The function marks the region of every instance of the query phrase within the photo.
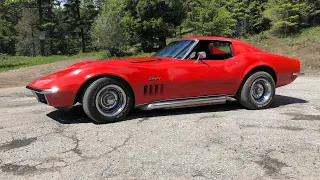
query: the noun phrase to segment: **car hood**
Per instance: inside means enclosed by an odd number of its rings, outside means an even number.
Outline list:
[[[83,69],[92,68],[102,67],[115,66],[115,67],[128,66],[142,65],[143,64],[147,66],[149,62],[150,63],[154,63],[163,62],[164,59],[162,59],[158,57],[147,57],[143,58],[128,58],[124,59],[102,60],[89,60],[77,63],[69,66],[57,72],[41,78],[30,83],[28,86],[41,89],[51,88],[53,82],[57,80],[61,77],[72,76],[79,74]]]
[[[81,62],[71,65],[64,69],[64,70],[69,69],[78,69],[90,67],[94,66],[96,67],[100,66],[113,65],[118,65],[143,64],[153,62],[159,62],[163,60],[162,58],[156,57],[144,57],[142,58],[132,58],[116,59],[98,60],[90,60]]]

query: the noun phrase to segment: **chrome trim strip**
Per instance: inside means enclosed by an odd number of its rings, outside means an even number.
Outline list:
[[[44,93],[45,98],[47,102],[47,105],[51,106],[50,105],[50,104],[48,100],[46,95]]]
[[[26,88],[34,92],[41,94],[50,94],[55,93],[57,92],[52,89],[47,89],[43,90],[34,88],[29,86],[26,86]]]
[[[46,89],[48,90],[43,90],[40,92],[38,93],[43,94],[52,94],[56,92],[51,89]]]
[[[172,100],[156,102],[151,103],[140,106],[141,109],[144,110],[163,109],[168,109],[186,107],[191,107],[207,105],[222,104],[226,103],[228,98],[226,97],[228,96],[217,96],[213,97],[211,96],[209,97],[203,97],[195,98]]]
[[[296,77],[300,76],[304,76],[306,74],[302,73],[292,73],[293,76],[298,76]]]
[[[39,97],[36,95],[35,91],[32,91],[31,89],[31,91],[38,101],[39,101]]]

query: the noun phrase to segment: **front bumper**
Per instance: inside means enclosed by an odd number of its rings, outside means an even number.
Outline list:
[[[53,89],[42,90],[40,89],[34,88],[30,86],[26,86],[27,89],[31,90],[31,91],[35,96],[39,102],[49,105],[48,100],[46,95],[49,94],[57,93],[57,90]]]
[[[41,94],[50,94],[57,93],[58,92],[58,88],[54,87],[50,89],[43,90],[34,88],[30,86],[27,86],[25,87],[33,92]]]
[[[65,108],[70,108],[73,106],[74,100],[74,93],[73,93],[69,91],[64,91],[57,89],[59,88],[54,87],[50,89],[43,89],[45,90],[35,88],[30,86],[26,86],[27,89],[31,90],[39,102],[46,104],[50,106]]]

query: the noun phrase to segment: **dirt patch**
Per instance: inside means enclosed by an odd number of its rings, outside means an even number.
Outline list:
[[[276,128],[286,130],[295,131],[302,131],[306,129],[302,128],[289,126],[281,126]]]
[[[277,159],[272,158],[266,155],[265,155],[260,158],[262,159],[258,161],[254,161],[255,163],[259,165],[264,169],[266,174],[270,176],[272,176],[280,173],[281,169],[284,167],[288,167],[288,165],[282,162],[281,162]]]
[[[33,142],[37,140],[37,137],[34,138],[20,139],[13,140],[0,146],[0,150],[8,151],[9,150],[18,148],[30,145]]]
[[[295,120],[299,121],[303,120],[310,121],[320,121],[320,115],[314,115],[298,114],[290,114],[286,113],[285,115],[292,116],[291,120]]]
[[[13,173],[17,175],[21,175],[30,174],[36,171],[37,170],[35,166],[23,165],[8,164],[4,164],[6,165],[0,166],[0,170],[1,168],[2,172],[9,173],[13,172]]]
[[[44,76],[58,71],[72,64],[83,61],[91,59],[97,59],[94,57],[82,57],[84,58],[79,58],[75,59],[62,61],[34,66],[12,70],[5,72],[1,72],[0,75],[0,88],[16,87],[21,86],[25,86],[29,83]]]

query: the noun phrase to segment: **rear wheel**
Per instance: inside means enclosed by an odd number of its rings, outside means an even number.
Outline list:
[[[240,104],[246,108],[249,109],[264,109],[269,107],[273,100],[275,93],[275,83],[273,78],[269,73],[265,72],[255,72],[249,78],[248,77],[240,90],[240,91],[237,98]]]
[[[104,77],[97,80],[90,84],[86,90],[83,96],[83,101],[82,105],[85,112],[90,118],[99,123],[110,123],[119,121],[123,119],[129,112],[133,105],[133,95],[129,88],[125,83],[108,77]]]

